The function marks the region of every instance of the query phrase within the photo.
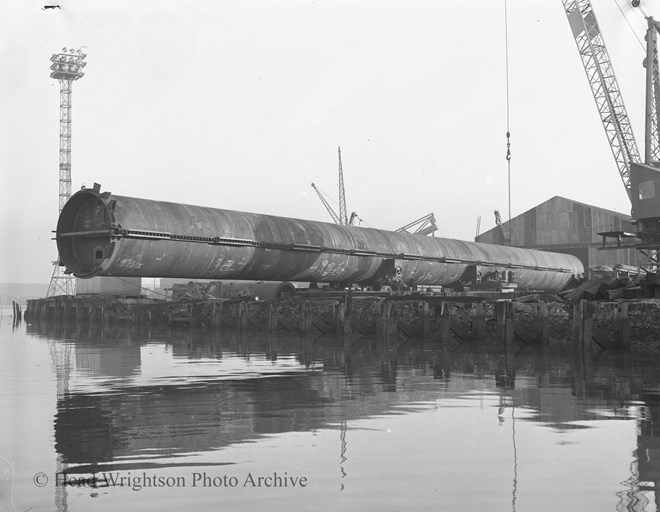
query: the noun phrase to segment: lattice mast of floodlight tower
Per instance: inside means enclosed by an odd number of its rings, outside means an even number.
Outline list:
[[[60,157],[59,166],[59,212],[71,195],[71,101],[72,83],[85,75],[82,71],[86,64],[84,60],[86,56],[81,50],[75,52],[64,48],[62,53],[54,54],[51,58],[52,64],[50,77],[58,80],[60,85],[60,148],[59,153]]]
[[[71,195],[71,107],[72,83],[85,75],[82,71],[86,64],[84,61],[86,54],[79,50],[63,48],[62,52],[52,55],[50,68],[51,72],[50,77],[58,80],[60,85],[60,115],[59,158],[59,213]],[[74,292],[74,281],[72,277],[62,274],[58,255],[48,291],[46,296],[51,296],[60,293],[71,296]]]
[[[597,107],[612,152],[622,181],[629,197],[631,193],[630,172],[630,162],[640,162],[640,156],[627,113],[604,40],[589,0],[562,0],[563,4]]]

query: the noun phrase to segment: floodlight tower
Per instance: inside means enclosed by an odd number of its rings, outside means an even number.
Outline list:
[[[58,80],[60,85],[60,122],[59,175],[59,213],[71,195],[71,101],[72,83],[85,75],[82,71],[86,64],[84,60],[87,55],[80,49],[76,50],[63,48],[61,52],[51,55],[51,72],[50,77]],[[57,259],[54,263],[52,278],[47,293],[47,297],[55,295],[73,295],[75,291],[75,280],[73,276],[64,274],[60,265],[59,253]]]

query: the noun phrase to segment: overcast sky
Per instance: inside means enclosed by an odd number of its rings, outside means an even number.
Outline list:
[[[219,1],[114,1],[58,0],[61,8],[44,10],[42,2],[5,0],[0,25],[0,125],[2,185],[0,189],[0,282],[49,282],[56,250],[52,235],[58,216],[59,83],[49,77],[50,56],[64,48],[87,47],[86,75],[73,85],[72,190],[95,183],[116,194],[331,222],[310,182],[337,199],[337,147],[341,145],[348,209],[359,213],[363,226],[394,229],[434,211],[443,237],[473,240],[479,214],[482,232],[493,227],[495,208],[507,219],[505,26],[504,0],[438,1],[337,0]],[[512,205],[513,217],[556,195],[629,214],[630,206],[608,145],[560,0],[508,0]],[[660,17],[660,0],[642,0],[640,11],[627,0],[592,0],[641,150],[644,118],[643,13]]]

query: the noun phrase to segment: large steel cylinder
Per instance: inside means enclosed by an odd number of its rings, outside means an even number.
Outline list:
[[[100,276],[150,277],[354,283],[388,283],[393,279],[418,285],[447,285],[458,281],[469,269],[500,269],[514,272],[518,287],[539,290],[558,290],[564,287],[572,274],[582,273],[584,269],[579,259],[569,255],[350,226],[120,196],[100,191],[100,185],[92,189],[84,189],[73,195],[63,208],[58,221],[56,237],[60,258],[70,272],[81,278]]]

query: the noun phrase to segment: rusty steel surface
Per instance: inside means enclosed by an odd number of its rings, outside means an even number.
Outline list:
[[[558,290],[564,287],[572,275],[584,272],[579,259],[569,255],[349,226],[114,195],[96,188],[78,191],[63,208],[57,225],[57,245],[62,262],[77,277],[109,276],[142,277],[173,277],[195,279],[218,279],[386,284],[393,276],[406,283],[412,281],[417,285],[447,285],[458,281],[469,268],[511,270],[519,287],[540,290]]]

